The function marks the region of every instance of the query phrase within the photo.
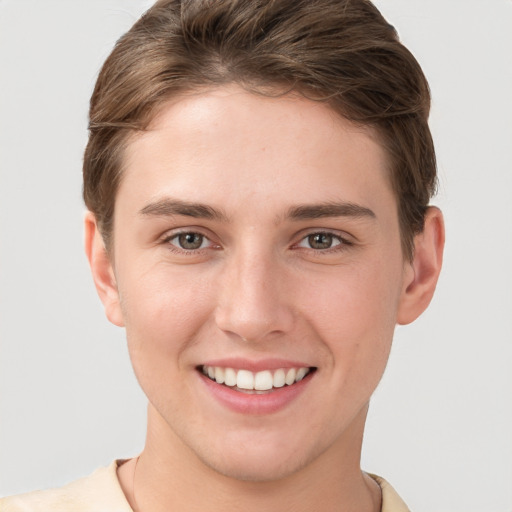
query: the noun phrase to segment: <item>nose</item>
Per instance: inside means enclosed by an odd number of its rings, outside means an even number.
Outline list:
[[[287,284],[286,271],[279,265],[276,257],[270,251],[266,252],[246,250],[235,256],[226,264],[218,291],[218,301],[215,316],[216,325],[223,331],[242,340],[250,342],[259,342],[272,339],[291,330],[294,321],[293,310],[291,306],[292,298],[287,291]]]

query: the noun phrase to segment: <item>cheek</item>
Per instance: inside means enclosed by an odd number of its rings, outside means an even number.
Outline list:
[[[395,325],[396,314],[401,290],[401,275],[398,268],[388,272],[379,262],[360,269],[354,268],[340,268],[339,272],[333,272],[323,280],[312,280],[309,287],[309,307],[315,309],[319,318],[324,318],[324,324],[326,328],[331,327],[332,331],[341,335],[346,332],[359,331],[364,332],[383,327],[387,330]]]
[[[169,266],[158,264],[143,272],[134,272],[123,275],[120,281],[124,284],[119,291],[127,335],[128,345],[134,366],[136,370],[142,366],[150,366],[155,369],[165,364],[180,364],[179,355],[187,346],[191,344],[200,327],[208,318],[211,307],[211,300],[208,287],[204,285],[204,280],[189,270],[172,271]]]
[[[323,283],[319,280],[312,281],[306,309],[309,313],[309,321],[320,335],[332,357],[334,365],[344,368],[340,374],[347,380],[359,373],[375,373],[377,383],[386,365],[395,326],[401,287],[401,272],[399,264],[394,268],[377,261],[371,265],[365,265],[362,269],[350,268],[342,268]]]
[[[136,378],[148,399],[158,411],[166,417],[175,409],[188,406],[190,401],[185,377],[190,370],[190,363],[184,355],[197,339],[197,333],[209,316],[210,302],[208,291],[199,280],[186,271],[173,272],[163,265],[158,265],[145,272],[126,274],[122,280],[123,286],[120,290],[121,303],[124,317],[129,354]]]

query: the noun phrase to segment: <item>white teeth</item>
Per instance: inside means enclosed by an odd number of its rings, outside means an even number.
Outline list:
[[[250,390],[254,389],[254,375],[252,372],[245,370],[239,370],[237,376],[237,380],[236,384],[238,388],[243,389]]]
[[[296,374],[296,370],[294,368],[290,368],[286,373],[285,382],[287,385],[292,385],[295,381]]]
[[[255,374],[254,383],[254,390],[268,390],[272,389],[273,385],[273,377],[270,371],[262,371]]]
[[[305,376],[307,374],[308,370],[307,368],[300,368],[297,372],[297,374],[295,380],[297,382],[301,381]]]
[[[219,384],[224,384],[230,387],[237,387],[244,390],[269,391],[273,388],[280,388],[286,385],[291,385],[302,380],[310,371],[309,367],[291,368],[286,369],[281,368],[274,371],[266,370],[254,373],[248,370],[237,370],[230,368],[217,367],[204,365],[201,369],[203,374],[207,375],[210,379],[215,381]]]
[[[284,386],[285,384],[285,373],[283,369],[279,369],[274,373],[273,380],[273,387],[279,388]]]
[[[236,386],[237,380],[237,375],[234,369],[230,368],[226,368],[225,371],[225,380],[224,382],[226,385],[231,387]]]
[[[223,368],[219,367],[215,367],[215,379],[217,383],[222,384],[225,382],[225,372]]]

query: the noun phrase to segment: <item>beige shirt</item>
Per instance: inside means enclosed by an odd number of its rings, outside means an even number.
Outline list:
[[[133,512],[127,501],[119,483],[117,476],[118,461],[114,461],[110,466],[98,469],[89,476],[75,481],[63,487],[41,491],[36,491],[25,494],[0,499],[0,512]],[[411,512],[395,491],[385,480],[375,475],[370,475],[379,485],[382,490],[382,512]]]

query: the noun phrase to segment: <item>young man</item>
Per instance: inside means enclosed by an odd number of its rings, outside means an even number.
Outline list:
[[[400,511],[408,509],[384,479],[360,471],[361,444],[369,401],[386,365],[395,325],[411,322],[423,312],[432,297],[441,266],[444,232],[441,212],[428,204],[436,183],[435,155],[427,122],[430,102],[428,86],[419,66],[372,4],[362,0],[269,0],[175,1],[159,1],[117,44],[99,76],[91,102],[89,140],[84,159],[84,199],[89,210],[85,222],[86,250],[96,286],[110,322],[126,328],[128,347],[137,378],[149,401],[147,439],[143,452],[135,459],[118,462],[66,487],[5,499],[1,510],[130,511],[262,510],[269,511]]]

